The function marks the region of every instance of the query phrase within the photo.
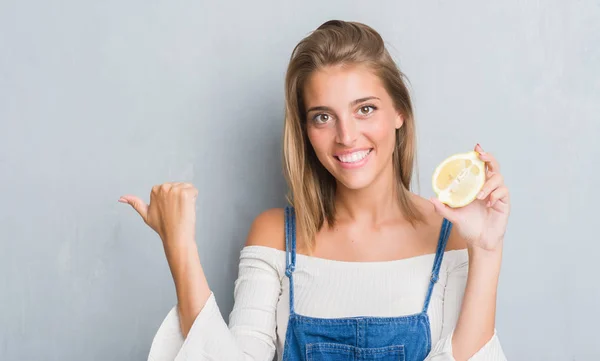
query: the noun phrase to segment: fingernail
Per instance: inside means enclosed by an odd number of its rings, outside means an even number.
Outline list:
[[[484,193],[485,192],[481,191],[477,194],[477,198],[479,199],[483,199],[484,197]]]

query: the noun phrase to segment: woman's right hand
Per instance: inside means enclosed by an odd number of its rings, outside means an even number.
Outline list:
[[[139,214],[147,225],[157,232],[163,242],[166,250],[185,240],[195,242],[195,224],[196,218],[195,205],[198,193],[197,189],[191,183],[184,183],[174,182],[154,186],[151,192],[149,205],[136,196],[128,195],[122,196],[119,200],[119,202],[130,204]]]
[[[146,224],[159,234],[162,241],[168,263],[174,280],[178,303],[178,312],[182,334],[186,337],[195,319],[210,297],[211,291],[201,266],[195,240],[195,223],[196,218],[195,205],[198,193],[197,189],[191,183],[166,183],[152,187],[149,205],[136,196],[126,195],[120,198],[119,202],[126,203],[132,206],[140,215]]]

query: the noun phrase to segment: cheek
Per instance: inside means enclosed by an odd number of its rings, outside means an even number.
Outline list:
[[[364,130],[365,134],[368,134],[368,137],[380,144],[394,143],[395,139],[395,123],[386,119],[377,119],[379,120],[370,123],[366,126]]]
[[[309,142],[315,151],[316,154],[319,155],[323,153],[328,147],[328,138],[326,132],[318,129],[310,128],[310,126],[307,130],[307,134]]]

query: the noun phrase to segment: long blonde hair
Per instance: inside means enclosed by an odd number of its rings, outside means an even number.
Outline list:
[[[334,178],[319,161],[308,139],[306,131],[306,117],[302,94],[306,80],[313,72],[328,66],[360,64],[366,65],[380,78],[393,101],[395,108],[403,117],[403,126],[396,130],[396,142],[393,154],[394,173],[396,177],[398,200],[404,214],[411,223],[422,220],[422,215],[411,200],[409,193],[415,158],[416,136],[412,105],[409,92],[404,81],[405,77],[388,52],[381,36],[374,29],[364,24],[330,19],[297,44],[292,53],[285,78],[285,118],[283,136],[283,153],[284,173],[289,189],[288,200],[296,210],[297,228],[301,240],[309,251],[313,249],[315,236],[327,220],[329,227],[335,223],[335,200],[336,182]]]

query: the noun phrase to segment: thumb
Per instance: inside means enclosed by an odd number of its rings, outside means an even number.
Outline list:
[[[433,196],[430,200],[430,201],[433,205],[437,213],[448,220],[452,222],[454,222],[456,217],[455,218],[454,210],[441,202],[438,198],[434,197]]]
[[[144,221],[145,222],[147,223],[148,207],[148,206],[144,201],[139,198],[135,196],[130,195],[126,195],[121,197],[118,201],[122,203],[125,203],[130,205],[137,211]]]

